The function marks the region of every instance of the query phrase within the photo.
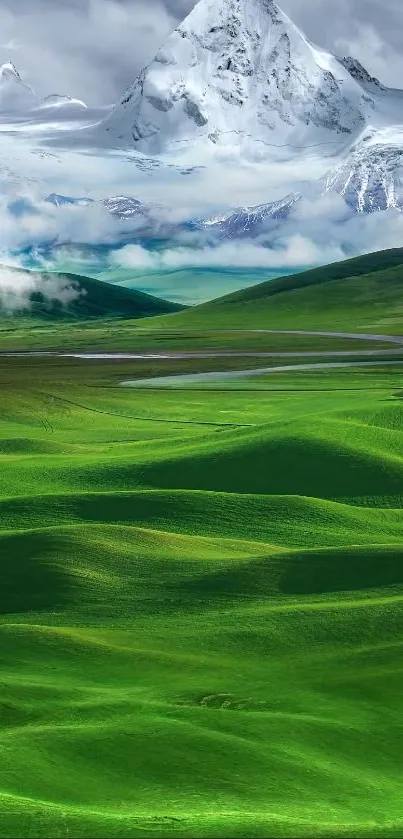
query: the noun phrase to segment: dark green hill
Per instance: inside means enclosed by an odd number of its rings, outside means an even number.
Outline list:
[[[177,312],[185,307],[138,291],[106,283],[89,277],[75,274],[50,272],[46,273],[29,272],[37,288],[29,296],[28,301],[18,307],[13,306],[13,313],[22,314],[27,317],[43,320],[71,320],[107,317],[134,318],[142,318],[161,314]],[[19,276],[26,278],[27,272],[14,269],[17,289]],[[0,308],[0,317],[5,316],[7,311]]]
[[[267,281],[225,296],[214,301],[214,305],[225,305],[229,303],[246,303],[271,297],[291,291],[300,291],[313,286],[319,286],[332,282],[355,278],[364,277],[369,274],[388,271],[399,267],[403,269],[403,248],[398,248],[372,253],[323,266],[300,273]]]
[[[371,254],[328,265],[290,276],[269,280],[168,317],[153,319],[150,325],[174,328],[213,329],[342,331],[395,334],[403,334],[403,249],[394,249]]]

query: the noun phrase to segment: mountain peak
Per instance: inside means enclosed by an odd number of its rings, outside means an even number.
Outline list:
[[[103,125],[115,140],[149,154],[178,150],[195,143],[204,149],[211,146],[242,147],[244,152],[269,145],[308,145],[313,138],[328,141],[336,135],[349,135],[363,127],[369,97],[350,71],[329,54],[313,46],[272,0],[200,0],[191,13],[170,36],[155,58],[141,73]]]
[[[381,91],[386,91],[387,89],[377,78],[370,75],[369,73],[357,59],[348,55],[347,57],[341,57],[337,60],[345,67],[352,77],[358,81],[362,87],[372,92]]]
[[[21,77],[14,63],[10,59],[10,61],[3,63],[0,67],[0,82],[4,82],[2,80],[13,79],[17,81],[22,82]]]
[[[18,70],[11,60],[0,65],[0,111],[6,112],[23,110],[32,108],[37,104],[35,94],[31,87],[23,81]]]
[[[42,107],[49,107],[61,108],[66,106],[70,107],[83,109],[87,109],[88,107],[85,102],[76,98],[69,96],[65,94],[52,94],[45,97],[42,102]]]

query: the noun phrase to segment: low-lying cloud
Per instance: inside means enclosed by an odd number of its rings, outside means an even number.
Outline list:
[[[351,210],[339,195],[330,194],[313,201],[303,201],[297,205],[287,221],[280,221],[269,218],[262,225],[256,238],[233,241],[220,241],[213,227],[188,233],[182,232],[175,243],[158,252],[148,250],[138,244],[131,244],[110,253],[110,264],[139,271],[163,271],[178,268],[206,267],[217,268],[258,268],[282,271],[286,269],[301,268],[338,261],[361,253],[403,246],[403,215],[393,210],[369,215],[357,214]]]
[[[18,196],[18,203],[4,197],[0,202],[0,247],[2,251],[16,251],[46,243],[58,246],[69,243],[80,244],[100,244],[111,245],[119,239],[120,223],[99,203],[95,202],[86,206],[67,204],[58,206],[43,200],[36,200],[32,195]],[[14,208],[17,204],[19,208],[17,213]]]
[[[0,268],[0,312],[10,315],[16,312],[29,311],[33,305],[33,295],[40,293],[41,296],[50,306],[56,302],[63,306],[67,306],[80,296],[81,291],[77,288],[68,279],[56,274],[45,275],[38,273],[16,270],[11,267],[6,266]]]
[[[157,230],[171,229],[165,243],[157,249],[139,238],[138,221],[129,222],[116,220],[101,204],[56,207],[43,201],[36,202],[31,198],[33,210],[18,217],[10,211],[9,204],[0,206],[0,248],[4,255],[0,262],[9,264],[12,258],[45,242],[51,247],[42,252],[38,246],[36,263],[43,273],[51,268],[63,270],[68,266],[71,270],[94,276],[124,269],[124,279],[141,289],[186,302],[200,301],[202,295],[199,270],[198,286],[190,277],[186,290],[179,278],[177,294],[173,277],[167,275],[180,269],[211,269],[217,271],[243,271],[243,278],[233,278],[230,290],[246,280],[248,271],[261,270],[272,276],[341,260],[359,254],[403,245],[403,215],[393,210],[370,215],[356,214],[337,194],[328,194],[317,199],[300,201],[286,221],[268,219],[261,225],[257,237],[224,242],[215,226],[187,231],[177,223],[170,227],[169,215],[164,209],[156,207],[147,215],[147,223]],[[27,300],[34,281],[30,274],[15,287],[15,277],[5,274],[0,284],[0,301],[3,308],[17,309],[19,299]],[[204,299],[216,296],[213,280],[207,281]],[[58,300],[69,293],[63,286],[51,291]],[[177,209],[175,221],[184,218],[187,214]],[[151,284],[150,275],[159,275]]]
[[[276,269],[292,268],[302,265],[315,265],[321,260],[322,254],[315,243],[296,233],[278,247],[269,247],[249,241],[237,242],[229,242],[198,248],[180,247],[167,249],[161,252],[151,252],[138,245],[129,245],[111,255],[111,264],[142,271],[146,270],[161,271],[178,268],[198,268],[202,267],[221,268],[267,268]],[[341,250],[335,249],[331,251],[332,258],[342,258]]]

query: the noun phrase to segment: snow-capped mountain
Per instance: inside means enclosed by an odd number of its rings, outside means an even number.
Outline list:
[[[10,63],[0,68],[0,103],[1,139],[9,157],[2,154],[0,167],[10,182],[29,179],[35,170],[42,196],[57,183],[65,190],[70,168],[82,172],[82,147],[86,153],[86,189],[98,196],[104,161],[108,161],[107,195],[111,190],[111,167],[116,167],[115,191],[123,188],[143,196],[148,179],[161,189],[161,195],[173,195],[178,208],[191,206],[188,222],[170,223],[169,218],[183,218],[182,213],[162,212],[128,195],[95,200],[52,194],[46,199],[58,207],[69,204],[102,206],[121,224],[113,225],[123,237],[157,238],[202,230],[208,240],[252,237],[279,227],[291,217],[297,221],[300,203],[333,191],[343,197],[350,210],[364,213],[391,208],[403,210],[403,91],[388,89],[353,57],[336,57],[312,44],[272,0],[200,0],[186,20],[173,32],[152,62],[144,69],[113,110],[91,111],[82,101],[54,94],[39,102]],[[28,92],[27,116],[18,112],[13,120],[4,112],[2,92]],[[221,206],[236,208],[206,219],[209,209]],[[200,169],[211,164],[198,196]],[[184,173],[189,179],[180,197]],[[23,204],[16,202],[15,212],[23,212]],[[43,122],[43,144],[40,148],[40,127]],[[237,207],[243,201],[259,205]],[[18,131],[23,138],[16,152]],[[78,196],[86,190],[76,185]],[[59,166],[65,173],[59,180]]]
[[[162,153],[190,143],[243,147],[243,151],[256,144],[301,146],[334,140],[339,145],[360,132],[376,105],[370,93],[369,77],[358,63],[340,62],[334,56],[312,45],[272,0],[200,0],[186,20],[174,31],[156,57],[141,73],[105,122],[104,126],[113,141],[132,146],[148,154]],[[382,90],[374,84],[377,94]]]
[[[377,212],[393,208],[403,212],[403,126],[381,131],[370,131],[354,146],[349,154],[327,174],[323,182],[325,192],[336,192],[343,196],[347,204],[359,213],[368,213]]]
[[[47,96],[42,100],[38,98],[33,88],[24,81],[15,65],[10,61],[0,66],[0,113],[9,114],[29,114],[34,110],[76,111],[86,110],[87,106],[83,101],[66,95],[58,94],[52,94]]]
[[[339,63],[343,65],[350,74],[360,85],[363,88],[370,94],[376,94],[380,92],[385,92],[388,90],[376,77],[372,77],[368,72],[361,64],[358,60],[350,56],[338,58]]]
[[[194,225],[195,229],[211,230],[215,236],[222,240],[228,239],[249,238],[256,237],[265,227],[269,221],[280,222],[288,219],[293,209],[302,199],[302,193],[293,193],[280,200],[251,207],[240,208],[225,215],[198,221]]]
[[[29,110],[35,107],[38,103],[33,89],[23,81],[15,65],[10,61],[0,66],[0,111],[8,113]]]
[[[126,220],[130,220],[135,217],[136,217],[145,209],[141,202],[134,198],[129,196],[114,196],[114,197],[103,199],[102,202],[106,209],[114,216],[120,219]]]
[[[150,208],[133,197],[121,195],[106,198],[96,201],[90,198],[68,196],[55,193],[52,193],[45,198],[46,202],[52,204],[57,207],[68,206],[72,206],[83,207],[98,204],[102,205],[112,216],[122,221],[128,221],[142,217],[148,220],[148,213]]]
[[[392,129],[366,131],[353,146],[340,162],[330,169],[325,177],[308,186],[305,193],[293,193],[278,201],[245,208],[239,208],[225,215],[197,222],[198,229],[210,230],[220,239],[254,238],[267,229],[268,221],[286,221],[297,206],[308,198],[312,201],[330,193],[337,194],[344,199],[348,207],[356,213],[368,214],[393,209],[403,213],[403,127],[396,126]]]

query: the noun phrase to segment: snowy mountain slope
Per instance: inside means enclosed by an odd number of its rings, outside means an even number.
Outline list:
[[[197,222],[194,226],[199,229],[211,230],[220,240],[256,237],[260,233],[269,220],[284,222],[289,216],[293,209],[302,199],[302,195],[298,193],[293,193],[280,200],[252,207],[240,208],[221,217],[215,217]]]
[[[336,192],[343,196],[348,205],[359,213],[371,213],[393,208],[399,211],[403,211],[403,125],[380,131],[368,131],[352,149],[346,157],[328,173],[323,182],[325,192]]]
[[[372,77],[355,57],[348,56],[346,57],[338,57],[339,62],[361,86],[363,88],[373,95],[379,94],[381,92],[386,92],[388,89],[380,83],[380,82],[376,77]]]
[[[309,186],[304,194],[294,193],[287,196],[282,200],[245,208],[239,208],[224,216],[211,218],[197,223],[200,229],[211,230],[220,240],[256,237],[267,228],[267,221],[286,221],[298,204],[308,198],[312,201],[326,194],[334,193],[343,197],[350,209],[357,213],[367,214],[392,209],[403,213],[403,125],[383,130],[369,130],[364,133],[339,163],[332,167],[324,177]]]
[[[52,94],[45,97],[40,104],[40,108],[63,108],[67,107],[70,108],[87,109],[88,107],[83,101],[66,95],[56,94]]]
[[[115,217],[121,219],[129,220],[139,215],[145,209],[141,203],[141,202],[134,198],[129,196],[114,196],[114,197],[103,199],[102,203],[107,210]]]
[[[29,110],[37,105],[36,95],[31,87],[24,83],[17,69],[11,61],[0,66],[0,111],[9,113],[17,111],[22,111]]]
[[[152,62],[141,73],[105,122],[102,128],[109,133],[111,142],[129,145],[149,154],[163,153],[190,143],[198,145],[201,151],[204,144],[252,149],[255,144],[300,146],[334,140],[339,146],[361,131],[376,105],[354,73],[331,55],[314,47],[272,0],[200,0],[192,12],[171,36]]]
[[[52,193],[45,198],[45,202],[53,204],[56,207],[69,206],[83,207],[97,204],[101,204],[112,216],[121,221],[128,221],[143,217],[144,221],[148,220],[148,213],[150,208],[133,197],[121,195],[100,199],[99,201],[89,198],[76,197],[63,195],[55,193]]]
[[[352,57],[338,58],[313,46],[271,0],[201,0],[186,20],[182,23],[114,109],[91,110],[78,100],[54,94],[39,103],[11,63],[0,68],[0,172],[3,190],[25,195],[31,178],[35,191],[56,205],[93,203],[88,199],[68,197],[70,191],[78,196],[90,192],[98,208],[101,203],[122,224],[115,227],[125,235],[160,236],[198,230],[212,231],[205,239],[250,238],[271,227],[280,227],[307,194],[311,198],[335,190],[355,212],[371,212],[388,208],[403,209],[403,91],[387,89]],[[30,91],[26,105],[11,116],[2,109],[2,94],[12,90],[14,106]],[[148,204],[148,199],[171,204],[168,213]],[[25,205],[16,202],[15,212],[22,213]],[[142,200],[122,194],[126,189]],[[224,208],[224,214],[217,218],[217,207]]]
[[[403,127],[396,126],[392,129],[376,130],[366,130],[349,151],[323,178],[305,185],[304,191],[291,193],[279,200],[248,207],[240,207],[226,213],[207,218],[191,219],[178,225],[166,223],[161,225],[157,206],[147,205],[129,196],[118,196],[102,199],[100,203],[118,220],[126,222],[135,221],[136,225],[132,232],[146,238],[161,235],[174,236],[182,230],[211,232],[213,239],[219,241],[255,238],[271,229],[275,230],[290,218],[297,206],[307,200],[311,202],[326,194],[333,192],[343,197],[350,209],[357,213],[371,213],[393,208],[398,211],[403,211]],[[83,205],[93,203],[90,199],[80,199],[52,194],[46,199],[59,206],[65,204]]]

